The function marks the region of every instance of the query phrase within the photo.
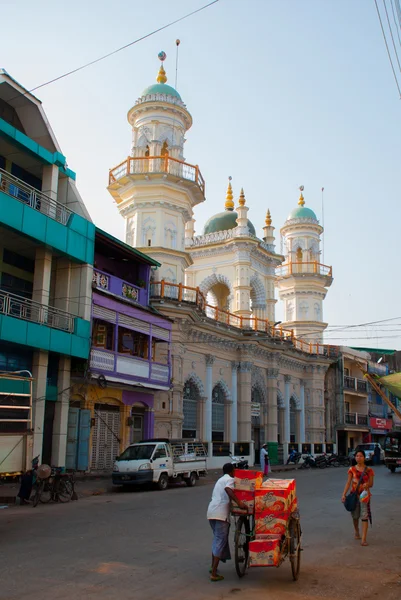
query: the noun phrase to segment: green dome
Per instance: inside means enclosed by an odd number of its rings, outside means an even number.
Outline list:
[[[311,219],[317,221],[317,219],[316,215],[313,210],[304,206],[298,206],[292,210],[288,216],[287,220],[296,219]]]
[[[210,218],[206,223],[204,227],[204,234],[230,230],[238,226],[236,220],[238,217],[238,213],[233,210],[224,210],[226,211],[217,214]],[[253,224],[248,219],[248,224],[249,230],[251,235],[257,235]]]
[[[178,92],[172,87],[166,84],[162,83],[157,83],[147,87],[142,93],[141,97],[156,94],[163,94],[172,96],[178,98],[181,102],[182,100]]]

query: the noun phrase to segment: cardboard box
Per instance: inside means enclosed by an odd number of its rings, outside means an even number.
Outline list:
[[[234,474],[235,483],[234,484],[235,489],[246,491],[253,491],[257,488],[261,486],[263,480],[263,476],[262,472],[249,470],[243,470],[235,469]]]
[[[255,490],[255,508],[256,512],[263,512],[267,510],[276,513],[281,513],[289,510],[292,503],[292,493],[287,489],[278,489],[274,490],[264,489],[263,486],[260,490]]]
[[[254,540],[249,543],[249,567],[270,566],[278,566],[280,563],[280,540],[276,539],[277,540]]]
[[[260,540],[268,540],[270,541],[275,540],[279,540],[281,543],[281,540],[286,536],[274,534],[256,534],[255,537],[255,539]]]
[[[266,511],[259,513],[258,511],[255,515],[255,534],[271,534],[282,535],[286,533],[287,526],[290,513],[288,511],[280,513],[274,513],[270,511]]]
[[[250,491],[235,489],[235,493],[238,499],[245,503],[247,506],[247,510],[240,509],[234,501],[232,501],[232,512],[240,514],[253,514],[255,507],[255,496],[253,491]]]
[[[277,492],[282,491],[288,500],[289,506],[296,497],[296,483],[294,479],[285,480],[283,479],[268,479],[262,483],[261,489],[266,490]]]

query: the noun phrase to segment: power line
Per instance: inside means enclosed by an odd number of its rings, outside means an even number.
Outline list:
[[[383,0],[383,2],[386,14],[388,24],[393,45],[396,58],[400,72],[401,72],[401,67],[397,51],[394,39],[391,25],[388,12],[387,9],[386,0]]]
[[[386,46],[387,52],[391,66],[393,73],[393,74],[398,91],[400,99],[401,99],[401,91],[396,74],[391,56],[387,42],[380,13],[377,2],[377,0],[375,0],[375,3],[378,16],[383,36],[384,41]]]
[[[393,0],[391,0],[391,5],[393,17],[395,25],[398,38],[401,47],[401,40],[399,30],[400,23],[398,26],[394,8],[394,4]]]
[[[136,44],[188,18],[206,9],[220,1],[221,0],[213,0],[207,4],[163,26],[158,28],[147,34],[119,48],[85,64],[37,86],[28,91],[24,92],[22,95],[33,92],[43,87],[67,77],[95,64]]]

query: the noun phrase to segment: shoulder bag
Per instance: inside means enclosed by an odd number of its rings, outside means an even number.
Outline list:
[[[361,474],[356,488],[355,491],[347,495],[344,504],[345,509],[350,512],[353,512],[356,508],[358,500],[358,490],[361,483],[362,479],[365,474],[367,470],[365,466],[364,470]]]

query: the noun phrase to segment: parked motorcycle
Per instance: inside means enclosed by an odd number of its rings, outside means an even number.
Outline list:
[[[302,456],[303,455],[299,452],[295,450],[292,450],[289,455],[286,464],[288,465],[291,463],[297,464],[300,460]]]
[[[313,455],[309,454],[305,454],[307,455],[302,455],[302,459],[303,459],[300,467],[301,469],[305,469],[316,468],[317,466],[316,461]]]
[[[338,467],[340,466],[340,464],[338,456],[336,454],[332,453],[333,454],[327,455],[326,454],[327,466]]]
[[[235,456],[230,452],[231,465],[232,463],[236,469],[249,469],[248,460],[245,459],[245,457],[239,457]]]
[[[314,458],[316,459],[315,460],[316,464],[317,467],[322,469],[327,467],[328,466],[328,462],[327,458],[325,454],[322,454]]]

